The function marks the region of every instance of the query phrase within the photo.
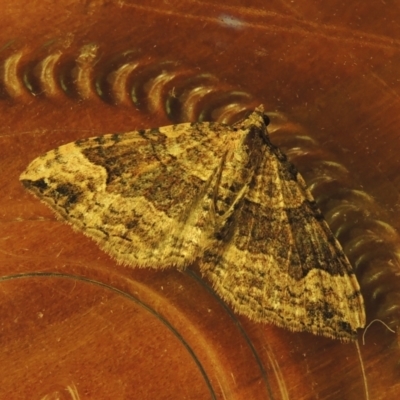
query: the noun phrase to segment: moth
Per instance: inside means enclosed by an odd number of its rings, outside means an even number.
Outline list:
[[[59,147],[33,160],[20,178],[24,186],[54,210],[56,215],[97,242],[100,247],[121,263],[133,267],[167,268],[172,267],[183,269],[195,261],[199,263],[201,274],[211,282],[216,292],[238,313],[258,322],[266,322],[295,331],[305,331],[346,342],[357,339],[357,329],[365,326],[364,302],[353,269],[318,208],[302,177],[281,151],[271,143],[267,129],[268,119],[261,105],[245,119],[232,125],[210,122],[185,123],[152,129],[100,136],[76,141]]]

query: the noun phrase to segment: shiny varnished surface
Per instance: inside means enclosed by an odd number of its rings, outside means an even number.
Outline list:
[[[28,12],[25,2],[2,1],[0,44],[0,163],[2,190],[0,201],[0,311],[1,315],[0,398],[54,398],[57,393],[67,399],[103,398],[332,399],[392,399],[398,392],[398,336],[376,322],[365,334],[366,345],[347,345],[306,334],[295,334],[235,316],[209,289],[208,283],[198,279],[195,264],[190,272],[134,270],[121,267],[99,250],[92,242],[55,219],[51,212],[25,191],[17,178],[33,158],[64,143],[86,137],[193,120],[215,120],[230,122],[261,103],[271,116],[271,140],[285,150],[302,174],[354,267],[367,305],[367,321],[379,318],[395,330],[399,323],[399,190],[400,186],[399,97],[399,10],[395,5],[369,1],[359,4],[333,3],[321,5],[307,0],[294,3],[247,1],[218,5],[216,1],[148,2],[63,1],[56,3],[45,1],[30,3]]]

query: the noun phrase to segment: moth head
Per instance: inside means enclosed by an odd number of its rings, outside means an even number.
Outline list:
[[[266,127],[269,125],[270,121],[269,117],[264,113],[264,109],[262,105],[260,105],[250,114],[242,120],[233,125],[235,128],[245,130],[253,130],[255,129],[263,132],[267,132]]]

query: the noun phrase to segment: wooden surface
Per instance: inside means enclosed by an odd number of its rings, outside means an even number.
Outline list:
[[[198,119],[231,122],[261,103],[271,116],[271,139],[287,153],[304,176],[327,219],[355,267],[366,303],[368,321],[378,318],[396,331],[399,324],[400,184],[400,9],[396,4],[376,1],[323,3],[304,0],[294,2],[232,1],[220,6],[218,1],[147,1],[84,1],[72,0],[27,2],[1,0],[0,27],[0,169],[1,173],[0,220],[0,399],[395,399],[399,398],[399,337],[377,322],[365,332],[365,342],[348,345],[307,334],[295,334],[270,325],[256,324],[233,314],[200,277],[194,264],[188,272],[129,269],[117,265],[90,240],[56,219],[50,210],[23,189],[17,178],[31,160],[48,150],[80,138]]]

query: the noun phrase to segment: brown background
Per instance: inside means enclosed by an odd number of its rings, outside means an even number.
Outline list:
[[[218,119],[229,123],[262,102],[271,117],[271,138],[284,149],[299,168],[356,269],[366,303],[368,322],[378,317],[396,331],[399,324],[399,275],[400,103],[400,10],[396,2],[382,1],[345,2],[236,0],[220,5],[215,1],[147,1],[145,7],[140,1],[40,1],[2,0],[0,18],[0,185],[0,348],[0,399],[11,399],[121,399],[396,399],[400,393],[398,335],[377,322],[366,331],[365,342],[347,345],[308,334],[296,334],[268,325],[256,324],[235,315],[209,290],[209,283],[200,279],[195,265],[188,272],[137,270],[120,267],[92,242],[55,218],[52,212],[22,188],[17,178],[32,159],[57,146],[84,137],[164,125],[178,121]]]

